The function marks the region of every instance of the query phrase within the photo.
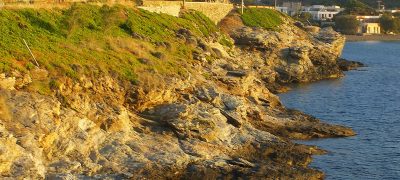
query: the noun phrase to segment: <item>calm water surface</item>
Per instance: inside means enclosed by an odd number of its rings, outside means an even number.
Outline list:
[[[330,123],[341,124],[352,127],[358,135],[354,137],[346,138],[315,140],[300,143],[316,145],[330,151],[329,155],[316,156],[311,166],[324,171],[327,179],[400,179],[400,42],[348,42],[344,50],[343,57],[349,59],[358,60],[370,66],[357,71],[348,72],[346,77],[338,80],[329,80],[307,85],[295,85],[292,91],[280,95],[281,99],[287,107],[299,109]]]

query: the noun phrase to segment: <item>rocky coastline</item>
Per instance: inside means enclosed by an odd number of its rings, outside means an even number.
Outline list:
[[[229,33],[236,45],[230,49],[215,41],[221,34],[216,34],[208,39],[197,37],[187,30],[178,30],[176,36],[187,45],[196,46],[201,50],[192,54],[197,62],[187,65],[187,75],[180,77],[160,77],[131,86],[113,76],[80,77],[76,80],[66,77],[58,79],[60,83],[51,96],[28,92],[22,88],[33,81],[50,76],[45,69],[34,69],[29,73],[24,74],[17,70],[0,76],[0,178],[63,179],[214,179],[232,179],[236,178],[255,179],[323,179],[324,173],[308,167],[313,155],[326,153],[317,147],[295,144],[290,140],[297,139],[305,140],[315,138],[346,137],[355,135],[354,131],[347,127],[329,124],[299,111],[285,108],[275,93],[282,91],[286,84],[318,81],[329,78],[341,78],[344,71],[355,65],[339,59],[345,42],[345,37],[328,28],[310,33],[294,25],[294,21],[288,18],[278,31],[271,31],[239,25],[229,29]],[[206,59],[208,53],[219,57],[211,62]]]
[[[400,41],[400,35],[381,34],[380,34],[378,35],[346,35],[346,38],[348,42],[366,41]]]

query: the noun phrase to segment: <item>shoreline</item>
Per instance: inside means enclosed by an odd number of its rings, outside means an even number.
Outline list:
[[[282,15],[282,31],[272,31],[247,27],[235,29],[230,39],[221,36],[212,22],[194,14],[179,20],[185,23],[160,28],[158,24],[174,24],[173,19],[155,14],[134,14],[123,7],[117,7],[112,11],[106,11],[101,15],[95,15],[92,19],[119,31],[88,31],[83,38],[101,37],[94,44],[109,44],[116,48],[97,51],[95,56],[82,62],[78,56],[86,57],[87,52],[80,51],[84,46],[74,43],[66,44],[72,51],[65,52],[65,45],[57,46],[58,42],[69,42],[64,40],[37,42],[31,47],[58,47],[49,53],[47,48],[34,48],[41,55],[44,69],[28,69],[22,72],[15,66],[9,74],[0,74],[0,90],[2,84],[8,85],[0,93],[0,135],[0,146],[9,147],[5,152],[14,152],[19,154],[4,155],[10,168],[0,171],[0,180],[3,174],[13,178],[25,176],[39,179],[63,177],[82,178],[108,178],[195,179],[199,177],[212,179],[237,177],[247,179],[323,179],[324,172],[308,166],[312,161],[312,156],[327,153],[318,147],[295,144],[292,140],[305,140],[355,136],[355,132],[351,128],[340,125],[330,124],[298,110],[288,109],[270,89],[278,88],[280,83],[313,82],[344,75],[337,60],[345,44],[345,38],[331,29],[323,29],[317,34],[310,34],[296,27],[291,19]],[[103,11],[101,7],[77,6],[68,10],[72,12],[55,18],[70,18],[72,23],[81,23],[77,16],[88,19],[93,15],[85,13],[89,8],[95,12]],[[154,21],[143,20],[142,25],[155,30],[172,32],[153,37],[144,31],[137,31],[130,25],[138,19],[151,16],[155,16]],[[116,13],[126,17],[127,33],[116,37],[123,31],[120,21],[110,21],[102,17],[112,17]],[[69,58],[66,64],[71,66],[56,71],[44,62],[61,62],[65,57]],[[61,9],[53,12],[33,13],[32,17],[40,19],[62,14]],[[14,27],[10,34],[24,34],[18,22],[4,18]],[[18,57],[18,52],[27,52],[22,47],[3,49],[3,54],[10,53]],[[66,35],[66,40],[87,30],[84,25]],[[37,28],[38,35],[50,40],[59,38]],[[9,12],[24,21],[33,23],[19,12]],[[40,79],[41,86],[33,90],[37,82],[26,82],[26,79]],[[241,19],[230,18],[232,24],[242,24]],[[31,157],[21,163],[19,157]],[[26,64],[30,63],[29,59],[20,59]],[[1,116],[2,112],[8,113],[11,117]],[[305,72],[299,72],[298,68],[305,68]],[[219,42],[223,38],[229,43]],[[136,52],[137,46],[143,53]],[[161,38],[167,41],[157,43]],[[199,28],[208,29],[206,33]],[[75,74],[69,74],[70,68]],[[38,27],[34,24],[28,27]]]
[[[345,35],[346,39],[346,42],[350,42],[365,41],[400,41],[400,35],[363,35],[365,36],[359,35]]]

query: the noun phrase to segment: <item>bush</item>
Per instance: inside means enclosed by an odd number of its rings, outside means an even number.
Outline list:
[[[380,23],[382,28],[385,33],[389,33],[391,32],[396,33],[400,32],[400,20],[399,18],[395,18],[390,14],[384,14],[380,19]]]
[[[360,22],[357,20],[355,16],[347,15],[344,15],[340,16],[336,16],[335,19],[336,30],[344,34],[346,34],[353,35],[358,33],[359,31],[360,26]]]
[[[227,38],[224,34],[223,37],[222,35],[219,41],[219,43],[227,47],[231,48],[235,45],[234,44],[233,40],[228,37]]]

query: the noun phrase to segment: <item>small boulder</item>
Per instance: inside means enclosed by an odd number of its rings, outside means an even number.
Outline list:
[[[319,33],[321,28],[316,26],[306,26],[305,25],[304,30],[311,33]]]
[[[7,76],[3,73],[4,74],[0,74],[0,89],[10,90],[14,90],[15,89],[14,86],[16,82],[16,81],[15,77],[5,77]]]
[[[355,61],[351,61],[344,59],[339,59],[338,62],[338,64],[341,70],[343,71],[347,71],[354,70],[360,67],[365,67],[365,65],[363,63]]]
[[[239,77],[243,77],[247,75],[248,74],[244,71],[228,71],[227,74],[229,76]]]
[[[304,24],[302,22],[298,21],[294,23],[294,25],[300,28],[304,28]]]

